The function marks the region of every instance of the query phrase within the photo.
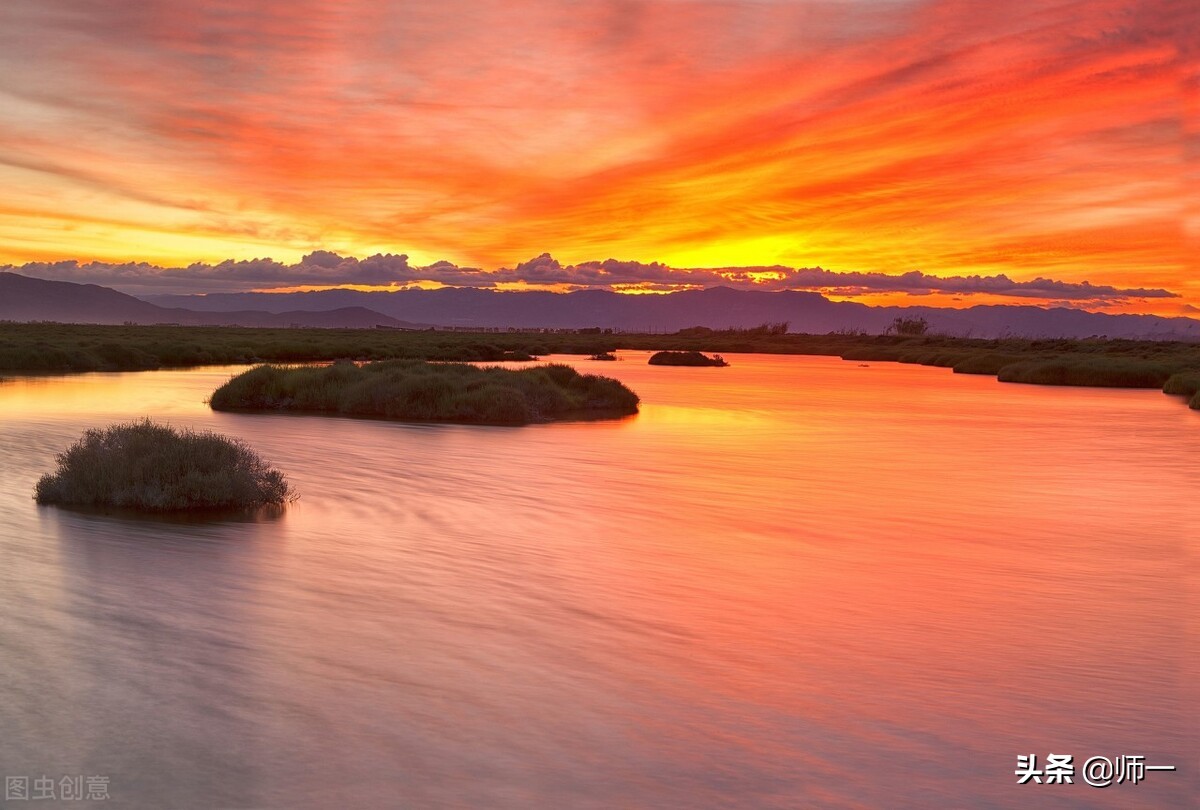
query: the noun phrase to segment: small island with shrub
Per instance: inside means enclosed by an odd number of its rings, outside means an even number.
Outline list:
[[[410,421],[503,425],[515,425],[562,420],[618,417],[637,413],[639,397],[617,380],[578,372],[569,366],[554,364],[516,370],[455,363],[396,360],[359,365],[346,363],[323,367],[301,367],[259,366],[235,377],[214,392],[209,403],[215,411],[282,411],[382,418]]]
[[[90,431],[57,457],[58,470],[39,479],[34,495],[38,503],[63,506],[116,508],[150,512],[216,511],[248,509],[286,504],[296,498],[282,473],[271,467],[243,442],[210,432],[195,432],[158,425],[148,419]]]
[[[600,353],[592,354],[589,359],[596,361],[617,361],[618,359],[615,355],[610,352],[602,352]]]
[[[699,367],[722,367],[729,365],[720,355],[708,356],[698,351],[658,351],[650,357],[648,363],[652,365],[686,366]]]

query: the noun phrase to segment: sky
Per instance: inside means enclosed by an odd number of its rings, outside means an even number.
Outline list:
[[[1008,302],[1165,314],[1200,313],[1200,4],[1187,0],[504,0],[286,0],[3,0],[0,11],[0,266],[41,277],[109,284],[134,293],[444,284],[656,292],[721,283],[755,289],[814,289],[845,300],[954,306]]]

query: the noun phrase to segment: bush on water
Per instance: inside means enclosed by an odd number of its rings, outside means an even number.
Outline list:
[[[156,512],[242,508],[284,504],[296,498],[282,473],[272,468],[243,442],[213,433],[174,429],[144,420],[86,431],[83,437],[57,457],[58,470],[39,479],[34,495],[38,503],[87,507],[114,507]]]
[[[652,365],[686,366],[701,367],[721,367],[729,365],[720,355],[708,356],[698,351],[658,351],[650,357],[648,363]]]

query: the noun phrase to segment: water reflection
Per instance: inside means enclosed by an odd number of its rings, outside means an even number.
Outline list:
[[[643,398],[642,414],[630,420],[502,429],[276,415],[212,414],[201,403],[231,370],[81,377],[57,383],[90,392],[58,411],[51,393],[0,398],[0,587],[3,593],[0,760],[17,772],[111,772],[135,806],[325,807],[330,806],[1188,807],[1197,787],[1195,518],[1186,511],[1200,472],[1179,449],[1193,442],[1198,416],[1160,393],[1023,388],[931,369],[810,358],[732,357],[729,369],[649,368],[636,352],[623,362],[579,366],[625,380]],[[168,421],[242,437],[288,475],[302,496],[280,520],[172,524],[36,508],[28,496],[53,454],[89,426],[145,415],[143,403],[160,403]],[[1182,767],[1129,790],[1015,785],[1017,753],[1135,754]]]
[[[262,523],[283,519],[287,513],[287,504],[269,504],[251,507],[214,508],[190,511],[170,511],[158,513],[149,513],[133,508],[106,506],[61,505],[39,509],[41,517],[61,517],[76,515],[100,534],[121,533],[131,536],[158,537],[165,532],[175,537],[181,527],[208,528],[209,532],[184,533],[185,541],[226,534],[221,528],[226,524]]]
[[[245,615],[261,575],[261,543],[271,543],[254,520],[232,523],[168,523],[40,508],[37,516],[45,538],[57,538],[58,600],[47,622],[30,622],[18,604],[7,607],[18,615],[8,622],[5,635],[39,651],[40,667],[18,668],[5,687],[38,698],[15,701],[5,712],[30,734],[4,744],[5,763],[14,772],[107,775],[114,803],[124,807],[192,806],[200,796],[208,806],[243,806],[257,793],[256,770],[262,759],[253,718],[262,688],[256,677],[257,640]]]

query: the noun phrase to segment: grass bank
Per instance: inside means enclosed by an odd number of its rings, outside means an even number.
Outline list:
[[[852,361],[893,361],[951,368],[957,373],[994,375],[1005,381],[1034,384],[1161,388],[1175,374],[1200,373],[1200,344],[1169,341],[1034,339],[969,339],[936,335],[796,334],[773,329],[713,330],[696,326],[673,334],[606,334],[592,328],[570,332],[462,332],[435,330],[413,331],[356,329],[260,329],[233,327],[117,326],[0,323],[0,373],[133,370],[218,364],[329,361],[345,358],[367,361],[402,359],[487,362],[557,354],[606,355],[619,348],[650,351],[797,354],[839,356]]]
[[[565,365],[549,365],[517,370],[452,363],[444,364],[415,361],[383,361],[362,365],[342,363],[320,368],[260,366],[233,378],[212,394],[210,404],[215,410],[312,412],[418,421],[513,425],[569,419],[624,416],[638,412],[638,395],[614,379],[580,373]]]
[[[1172,375],[1162,387],[1165,394],[1183,396],[1189,400],[1189,406],[1193,409],[1200,410],[1200,371],[1184,371]]]
[[[1077,357],[1054,357],[1034,360],[1022,360],[1004,365],[996,372],[999,381],[1047,385],[1137,388],[1162,388],[1175,371],[1164,363],[1129,358]]]
[[[36,484],[35,497],[38,503],[82,507],[111,507],[153,512],[238,509],[284,504],[295,498],[283,474],[271,467],[242,442],[209,432],[180,431],[145,420],[87,431],[83,437],[57,457],[58,470],[42,477]]]
[[[160,368],[271,362],[287,363],[351,359],[365,361],[392,359],[417,359],[456,362],[520,361],[554,353],[586,355],[613,351],[616,347],[611,335],[582,334],[374,330],[370,329],[276,329],[229,327],[143,326],[0,323],[0,372],[44,373],[147,370]]]

